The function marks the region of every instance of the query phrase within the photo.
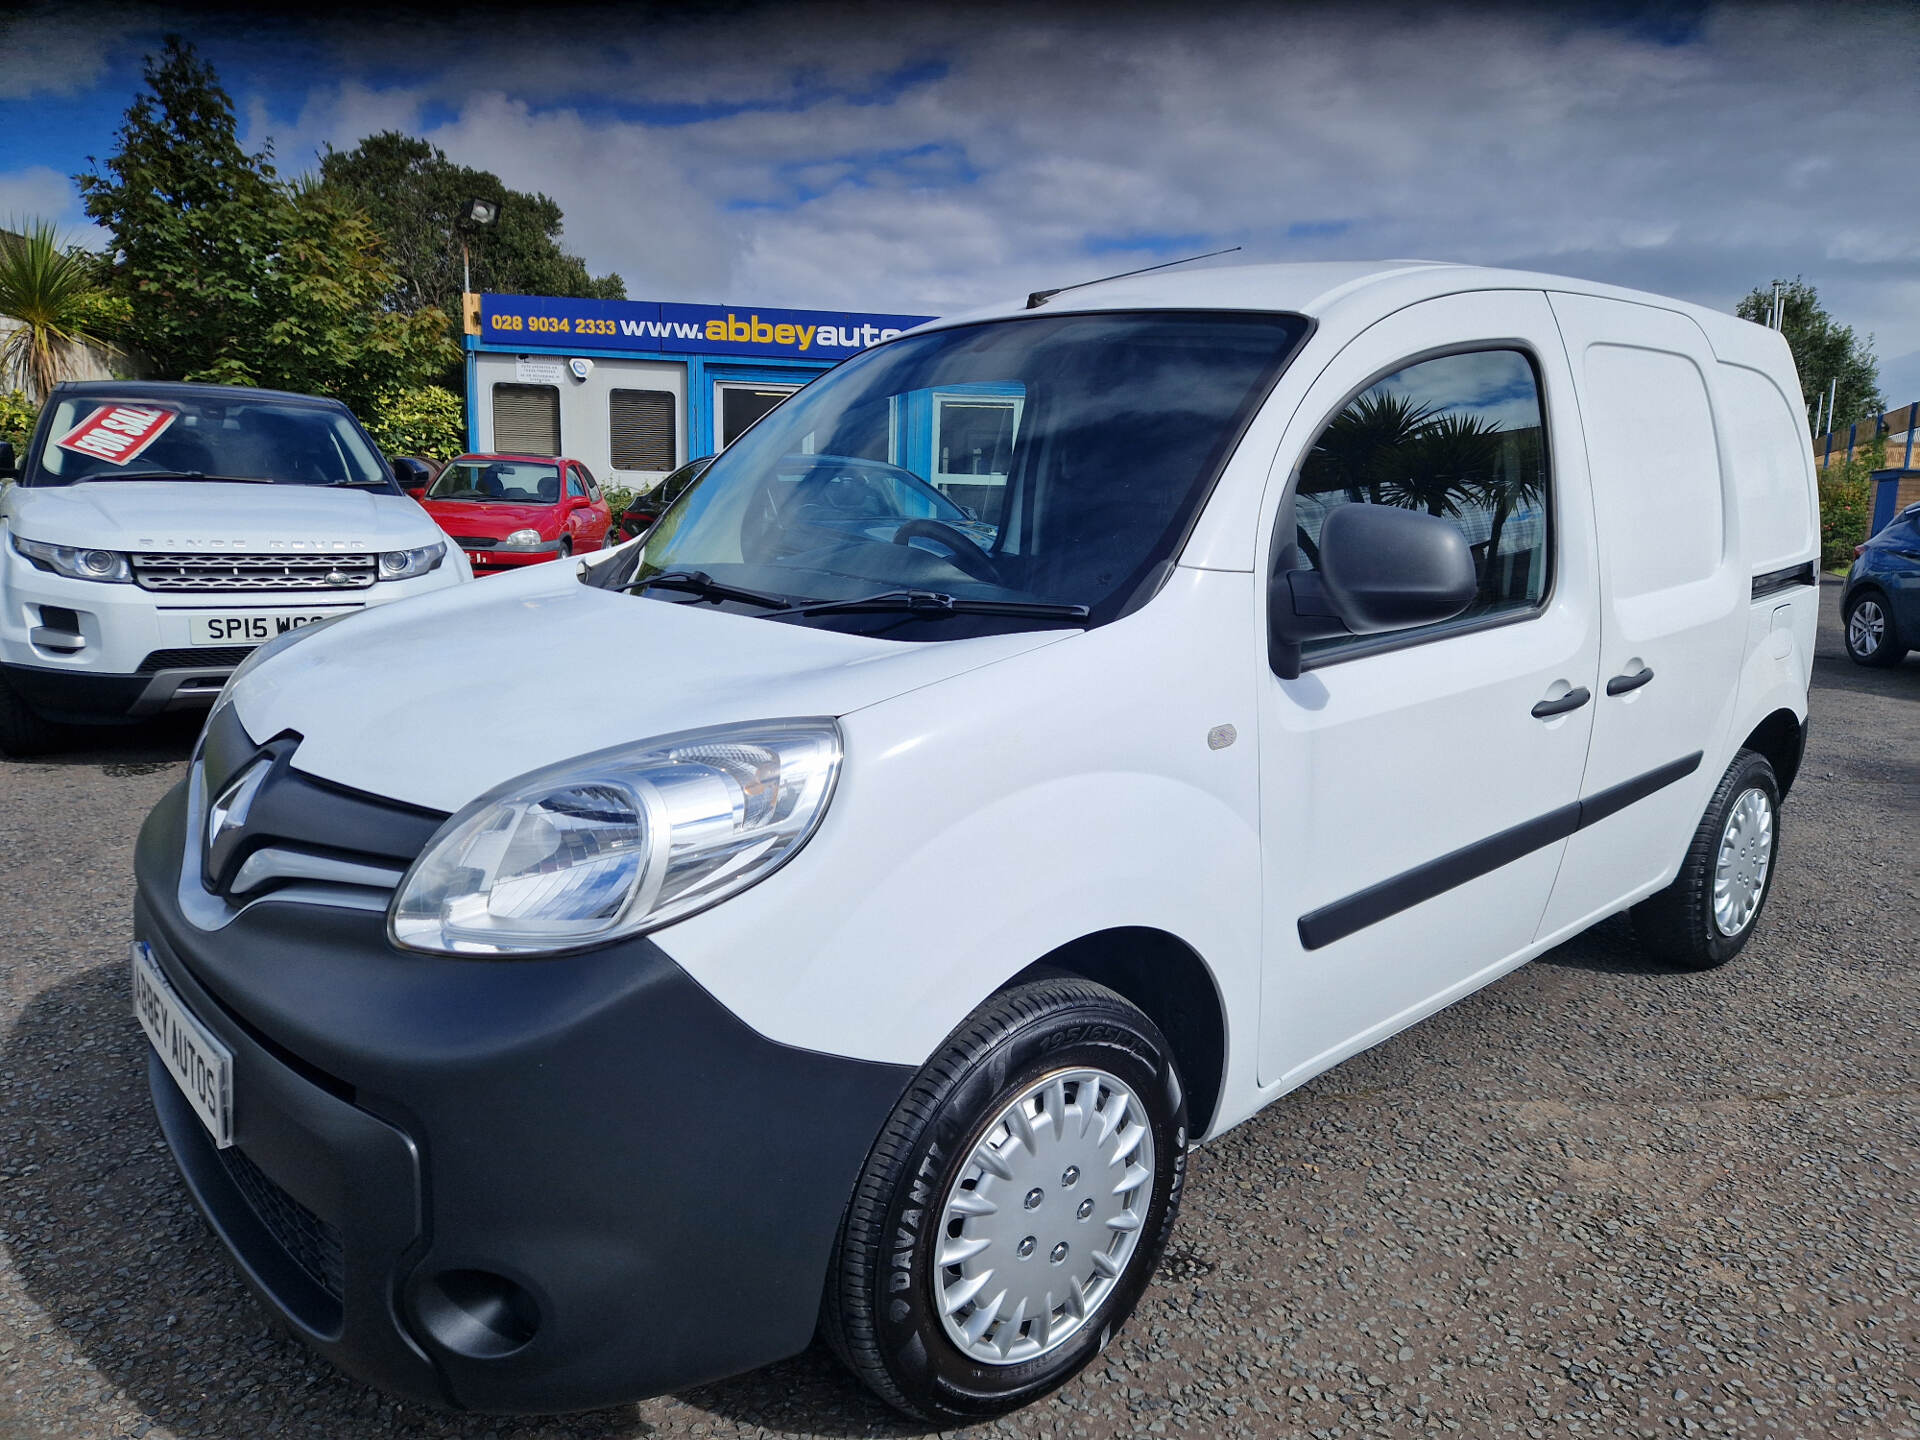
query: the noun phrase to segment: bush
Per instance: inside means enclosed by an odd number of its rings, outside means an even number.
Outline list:
[[[619,532],[620,517],[631,504],[638,492],[625,488],[602,485],[602,492],[611,512],[614,529],[609,532],[608,544],[612,544]]]
[[[1879,435],[1855,451],[1851,460],[1838,460],[1817,471],[1821,518],[1822,567],[1827,570],[1844,572],[1852,566],[1854,548],[1868,538],[1872,507],[1871,472],[1886,466],[1885,435]]]
[[[464,401],[456,392],[436,384],[381,392],[370,414],[362,417],[367,429],[382,452],[389,456],[419,456],[437,461],[446,461],[465,451]]]
[[[1821,527],[1822,567],[1827,570],[1844,572],[1853,564],[1855,546],[1866,540],[1871,514],[1871,486],[1862,463],[1857,461],[1850,465],[1835,465],[1820,474],[1819,488]]]
[[[0,440],[12,443],[23,461],[25,449],[38,415],[38,407],[20,390],[16,389],[8,392],[0,392]]]

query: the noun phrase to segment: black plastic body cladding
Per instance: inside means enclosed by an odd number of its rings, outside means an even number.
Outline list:
[[[862,1162],[913,1071],[784,1047],[752,1031],[645,938],[584,955],[533,961],[456,960],[395,951],[377,913],[273,902],[256,905],[216,932],[187,925],[176,904],[186,806],[178,788],[155,809],[139,836],[136,929],[188,1007],[234,1051],[234,1150],[219,1153],[160,1069],[150,1075],[163,1128],[197,1200],[257,1291],[311,1344],[349,1372],[396,1393],[483,1411],[552,1412],[617,1403],[753,1368],[803,1350],[814,1331],[831,1247]],[[507,1277],[531,1301],[532,1339],[484,1359],[439,1345],[421,1320],[422,1285],[451,1270]],[[336,1296],[276,1236],[265,1209],[338,1247]]]

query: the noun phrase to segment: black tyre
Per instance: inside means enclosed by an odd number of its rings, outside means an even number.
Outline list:
[[[1847,652],[1851,659],[1864,666],[1881,667],[1897,665],[1905,658],[1908,648],[1895,623],[1891,606],[1881,592],[1871,589],[1862,589],[1849,599],[1843,617],[1843,630]]]
[[[1674,882],[1632,909],[1632,920],[1642,947],[1653,957],[1681,969],[1705,970],[1724,964],[1740,952],[1752,935],[1770,890],[1779,855],[1779,786],[1770,763],[1757,752],[1741,749],[1713,794]]]
[[[66,735],[64,728],[46,720],[33,710],[4,677],[0,674],[0,754],[18,757],[41,754],[56,748]]]
[[[1075,977],[1026,984],[992,997],[961,1024],[916,1078],[886,1124],[859,1179],[834,1255],[823,1305],[822,1332],[843,1361],[882,1398],[913,1417],[944,1423],[982,1419],[1011,1410],[1055,1389],[1096,1356],[1130,1315],[1158,1263],[1178,1209],[1186,1168],[1186,1106],[1171,1050],[1149,1018],[1113,991]]]

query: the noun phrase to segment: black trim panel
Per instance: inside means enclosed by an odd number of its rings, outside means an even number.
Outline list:
[[[1814,563],[1810,561],[1800,565],[1770,572],[1754,577],[1752,584],[1752,599],[1756,601],[1776,593],[1801,586],[1813,586],[1817,584],[1817,576]]]
[[[1702,752],[1695,753],[1471,844],[1301,916],[1296,924],[1302,945],[1307,950],[1318,949],[1485,874],[1611,816],[1695,771],[1703,758]]]

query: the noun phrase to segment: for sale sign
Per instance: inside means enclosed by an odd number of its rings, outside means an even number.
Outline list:
[[[106,461],[117,466],[125,465],[145,450],[177,417],[177,412],[163,407],[112,404],[99,407],[57,442],[60,448]]]

